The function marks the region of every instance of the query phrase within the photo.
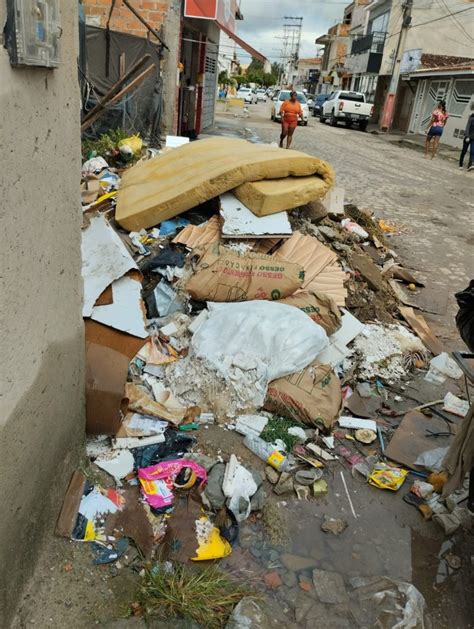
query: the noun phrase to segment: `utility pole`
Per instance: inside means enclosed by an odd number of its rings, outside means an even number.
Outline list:
[[[402,3],[402,21],[394,59],[394,63],[391,80],[388,93],[386,98],[382,115],[381,127],[382,131],[388,132],[392,126],[396,102],[397,93],[400,77],[401,61],[405,48],[406,37],[412,20],[412,16],[413,0],[404,0]]]
[[[284,41],[284,45],[282,55],[282,70],[280,78],[280,84],[282,84],[289,81],[289,76],[292,68],[296,68],[299,56],[299,51],[301,42],[302,22],[304,17],[284,16],[284,34],[282,38]]]

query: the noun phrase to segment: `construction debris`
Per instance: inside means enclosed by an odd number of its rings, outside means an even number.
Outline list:
[[[463,398],[444,391],[435,403],[423,404],[409,393],[409,381],[426,375],[438,385],[444,377],[458,378],[461,373],[416,307],[403,307],[397,280],[416,285],[413,301],[426,289],[386,245],[390,226],[344,200],[344,189],[334,187],[333,168],[321,160],[293,151],[222,138],[192,142],[170,136],[161,155],[153,151],[137,165],[117,174],[99,156],[85,162],[83,170],[83,268],[87,366],[86,385],[87,433],[101,436],[89,441],[87,452],[93,483],[77,472],[73,475],[58,522],[57,534],[92,544],[94,562],[118,564],[130,546],[140,555],[134,569],[161,570],[167,560],[183,563],[228,557],[234,550],[241,527],[253,526],[240,538],[259,538],[260,511],[265,525],[281,528],[277,513],[298,500],[328,504],[332,496],[343,495],[345,517],[362,518],[362,510],[354,483],[398,491],[411,471],[425,476],[436,452],[436,469],[468,409]],[[278,555],[267,554],[263,544],[249,547],[253,559],[266,558],[264,582],[273,589],[299,587],[302,593],[314,588],[321,602],[347,601],[347,591],[332,592],[335,573],[315,570],[312,583],[307,575],[279,574]],[[461,525],[440,495],[443,483],[419,483],[404,502],[418,505],[424,517],[436,517],[447,532]],[[343,536],[349,523],[331,512],[319,525],[324,532]],[[140,137],[122,142],[121,161],[142,151]],[[320,561],[304,558],[290,564],[311,570]],[[285,498],[275,505],[268,501],[269,493]]]

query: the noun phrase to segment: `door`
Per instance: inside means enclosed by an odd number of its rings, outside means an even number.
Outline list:
[[[419,122],[419,128],[418,133],[424,133],[430,121],[431,115],[435,107],[440,100],[445,100],[448,90],[450,82],[449,80],[432,80],[426,93]]]
[[[205,58],[202,109],[201,129],[205,129],[211,127],[214,122],[214,114],[216,97],[217,81],[217,61],[215,56],[210,56],[206,54]]]

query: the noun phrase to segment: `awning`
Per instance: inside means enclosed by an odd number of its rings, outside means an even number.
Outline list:
[[[224,33],[238,44],[241,48],[247,52],[254,58],[264,63],[268,61],[266,57],[261,53],[255,49],[249,44],[239,37],[216,19],[216,22],[219,27]]]

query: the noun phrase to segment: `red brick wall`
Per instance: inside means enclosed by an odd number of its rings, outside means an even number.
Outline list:
[[[126,6],[119,0],[117,0],[114,9],[110,23],[111,30],[122,32],[138,36],[145,36],[148,31]],[[169,0],[161,0],[156,2],[147,0],[130,0],[130,2],[147,22],[154,28],[159,31],[167,15],[169,8]],[[111,0],[83,0],[83,4],[87,23],[98,26],[104,27],[106,26],[111,4]]]

